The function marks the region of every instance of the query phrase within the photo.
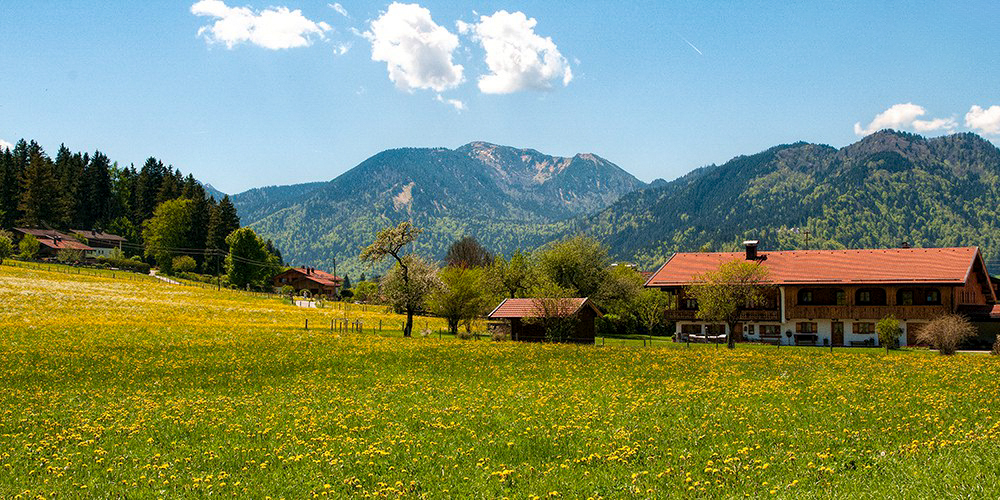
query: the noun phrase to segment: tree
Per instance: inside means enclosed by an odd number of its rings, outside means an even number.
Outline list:
[[[236,230],[226,238],[226,244],[230,250],[226,258],[226,269],[230,283],[240,288],[248,287],[264,288],[271,277],[280,272],[280,267],[275,256],[268,253],[266,249],[266,242],[257,235],[252,229],[244,227]]]
[[[40,249],[40,244],[37,238],[30,234],[26,234],[21,240],[18,246],[19,250],[19,256],[23,259],[30,260],[36,257]]]
[[[407,315],[407,320],[404,330],[404,336],[409,336],[412,328],[412,316],[416,313],[425,309],[428,297],[441,286],[436,267],[421,258],[406,254],[390,271],[382,280],[381,289],[389,304],[398,310],[404,310]]]
[[[227,195],[218,204],[211,208],[207,238],[207,248],[220,250],[227,253],[229,249],[226,242],[228,236],[241,227],[241,223],[235,207]]]
[[[966,317],[959,315],[947,315],[935,319],[928,323],[917,335],[917,341],[928,344],[939,350],[941,355],[951,355],[955,353],[962,342],[977,335],[977,329]],[[994,352],[1000,344],[1000,336],[998,336],[997,344],[994,345]]]
[[[3,260],[10,258],[13,254],[14,250],[13,243],[13,239],[11,235],[7,231],[0,230],[0,264],[2,264]]]
[[[19,223],[29,227],[38,227],[47,223],[54,223],[58,217],[57,206],[52,198],[56,190],[56,181],[51,160],[40,150],[31,154],[29,162],[21,177],[21,189],[18,210],[21,215]]]
[[[487,272],[489,281],[502,292],[503,296],[510,298],[521,298],[526,297],[528,293],[537,283],[537,267],[529,255],[525,254],[518,250],[511,255],[510,260],[500,256],[496,257]]]
[[[885,347],[888,352],[888,349],[897,347],[901,333],[900,322],[891,315],[883,318],[877,322],[875,328],[879,344]]]
[[[466,236],[454,242],[448,249],[444,262],[447,267],[480,268],[489,266],[493,260],[492,254],[488,251],[472,236]]]
[[[145,222],[143,232],[143,237],[145,244],[145,255],[154,259],[162,272],[171,273],[172,259],[177,248],[186,248],[188,244],[187,239],[191,222],[190,209],[193,201],[185,199],[175,199],[163,203],[156,207],[153,217]]]
[[[179,273],[185,273],[194,271],[197,265],[195,259],[187,255],[172,258],[172,272]]]
[[[762,302],[766,299],[766,291],[771,287],[768,269],[755,261],[736,259],[722,264],[717,270],[705,272],[693,278],[694,284],[686,287],[686,293],[697,301],[698,307],[696,317],[703,320],[724,323],[728,326],[727,343],[730,349],[735,348],[735,329],[742,312],[749,307]]]
[[[665,312],[670,306],[670,295],[659,290],[653,289],[645,289],[640,292],[634,300],[631,306],[635,316],[648,332],[652,332],[655,327],[664,324],[665,320]]]
[[[600,300],[599,296],[607,277],[611,260],[607,248],[594,239],[586,236],[576,236],[547,245],[538,253],[538,262],[543,274],[555,284],[561,287],[573,291],[574,296],[585,297]]]
[[[345,274],[343,279],[342,286],[342,290],[347,290],[351,288],[351,282],[349,276],[350,275]]]
[[[377,233],[375,241],[361,252],[359,259],[363,262],[377,263],[390,256],[396,260],[396,265],[393,269],[399,269],[398,278],[400,282],[396,287],[391,293],[397,299],[401,290],[409,294],[419,291],[421,287],[417,283],[410,284],[409,266],[408,262],[401,253],[403,248],[416,240],[422,230],[413,226],[410,222],[403,221],[397,226],[383,229]],[[413,302],[407,298],[405,310],[407,317],[403,333],[404,337],[410,337],[412,333],[412,319],[416,308],[410,306]],[[386,295],[391,294],[387,288]],[[418,260],[414,262],[423,262]]]
[[[378,286],[376,283],[368,281],[363,281],[358,283],[354,290],[354,296],[356,301],[364,303],[372,302],[377,298],[378,290]]]
[[[65,249],[60,249],[57,253],[57,260],[62,263],[68,263],[79,262],[84,259],[84,255],[83,251],[76,249],[67,249],[63,248]]]
[[[436,314],[446,319],[450,332],[457,336],[459,323],[468,322],[486,313],[485,309],[488,305],[488,298],[484,291],[482,284],[484,272],[480,269],[473,269],[462,267],[446,267],[438,274],[442,284],[429,298],[430,309]]]

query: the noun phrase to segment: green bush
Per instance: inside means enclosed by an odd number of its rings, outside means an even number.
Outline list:
[[[104,257],[100,257],[96,260],[101,264],[111,267],[123,270],[137,272],[137,273],[148,274],[151,266],[148,264],[136,259],[117,259]]]
[[[875,328],[879,343],[883,347],[887,349],[898,347],[899,339],[901,332],[899,321],[890,315],[878,321]]]
[[[295,288],[289,285],[284,285],[281,289],[281,294],[284,296],[292,297],[295,293]]]
[[[66,263],[79,262],[84,260],[84,254],[81,250],[69,249],[60,249],[57,254],[57,260],[61,263]]]
[[[179,273],[191,273],[197,266],[196,260],[189,256],[186,255],[173,258],[171,268],[172,272]]]
[[[0,262],[11,257],[14,252],[14,248],[12,238],[8,233],[4,231],[0,231]]]
[[[24,259],[29,260],[34,259],[37,255],[40,249],[40,244],[36,237],[28,233],[20,242],[19,245],[19,256]]]

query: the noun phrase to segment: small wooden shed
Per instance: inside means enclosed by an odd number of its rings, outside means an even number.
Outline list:
[[[540,342],[549,339],[546,328],[554,320],[571,318],[575,320],[572,324],[573,332],[565,341],[576,343],[595,343],[595,320],[603,314],[589,298],[583,298],[541,298],[505,299],[488,316],[489,320],[509,322],[511,336],[511,340]]]

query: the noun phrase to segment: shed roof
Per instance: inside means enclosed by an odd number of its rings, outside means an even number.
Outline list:
[[[772,282],[779,285],[804,284],[964,284],[979,262],[985,275],[985,268],[978,247],[957,247],[953,248],[914,248],[782,251],[761,252],[755,261],[768,268]],[[717,269],[723,262],[746,259],[743,252],[720,253],[676,253],[645,284],[650,287],[683,286],[691,283],[698,274]]]
[[[592,308],[600,317],[601,312],[587,297],[578,298],[509,298],[500,303],[487,317],[494,319],[525,318],[536,318],[546,315],[546,309],[555,309],[554,313],[563,316],[570,316],[578,313],[586,307]]]

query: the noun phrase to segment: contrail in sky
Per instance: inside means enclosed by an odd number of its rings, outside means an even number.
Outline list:
[[[676,34],[684,41],[694,50],[700,55],[703,55],[702,51],[700,50],[693,44],[680,34]]]

